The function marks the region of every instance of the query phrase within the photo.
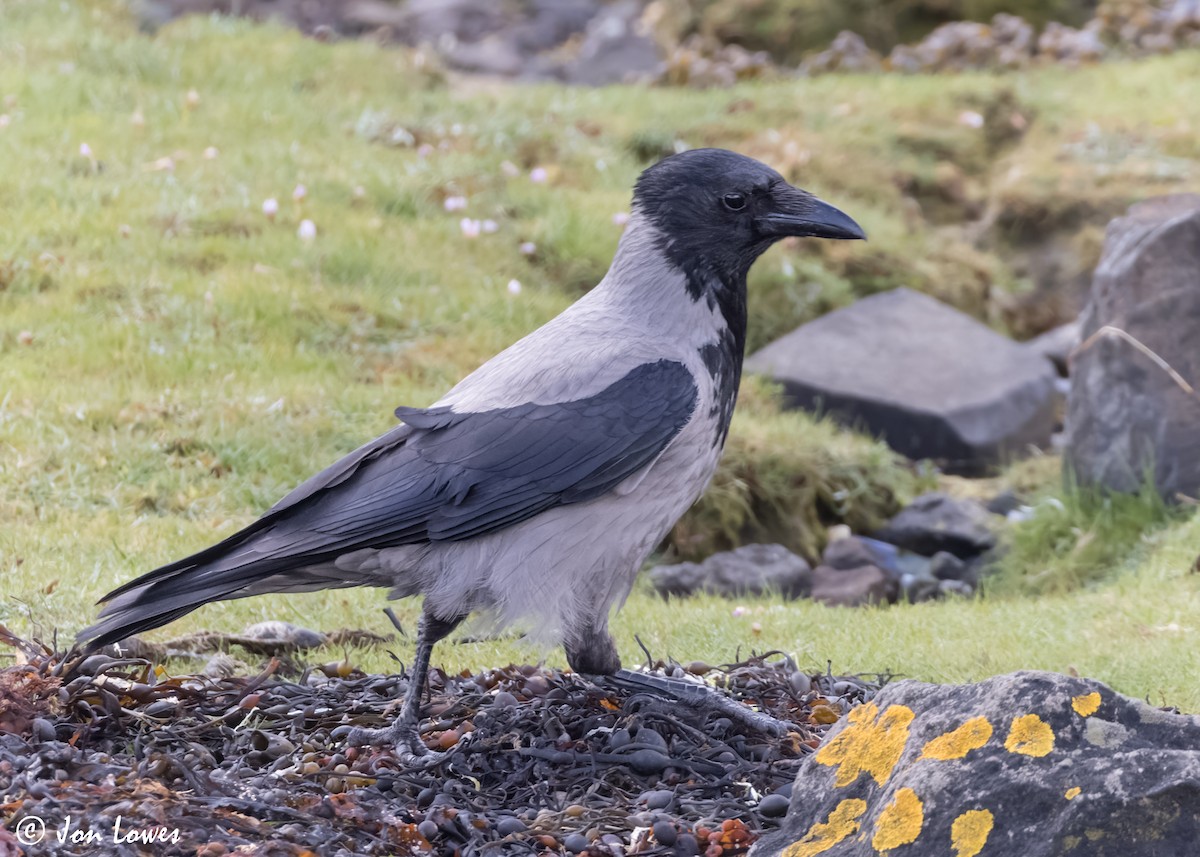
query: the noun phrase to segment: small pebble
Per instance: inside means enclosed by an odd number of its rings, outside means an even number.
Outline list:
[[[778,818],[784,816],[787,812],[790,802],[787,797],[779,794],[771,794],[764,797],[760,802],[757,809],[758,813],[765,818]]]
[[[567,817],[576,818],[583,816],[586,811],[582,805],[576,804],[572,804],[565,808],[564,813]]]
[[[802,672],[794,672],[788,678],[789,684],[796,694],[802,696],[811,692],[812,684],[810,677],[806,674]]]
[[[39,717],[33,720],[33,733],[35,738],[39,741],[47,742],[56,740],[56,734],[54,724],[48,719]]]
[[[419,823],[417,827],[419,833],[427,840],[431,841],[437,836],[439,829],[437,823],[427,819]]]
[[[666,846],[670,846],[675,844],[678,838],[678,833],[673,824],[667,821],[659,821],[653,825],[652,830],[655,840],[660,844]]]
[[[691,857],[700,853],[700,846],[696,837],[689,833],[684,833],[679,835],[676,844],[676,853],[680,855],[687,855],[687,857]]]
[[[635,741],[637,743],[643,744],[651,748],[666,751],[668,747],[667,741],[663,736],[653,729],[647,728],[643,728],[638,731]]]
[[[663,810],[669,808],[674,801],[675,797],[674,793],[669,790],[654,790],[643,794],[642,798],[645,802],[648,809],[653,810]]]
[[[525,823],[518,818],[510,816],[500,820],[496,827],[497,832],[502,836],[507,836],[523,832],[527,829]]]
[[[670,759],[665,755],[655,750],[645,749],[636,751],[629,755],[629,766],[637,773],[647,775],[659,773],[670,764]]]
[[[518,701],[514,695],[506,691],[499,691],[494,695],[492,705],[497,708],[512,707],[518,705]]]
[[[576,854],[581,853],[587,849],[589,844],[587,838],[581,834],[577,833],[573,833],[565,837],[563,841],[564,848],[568,851]]]

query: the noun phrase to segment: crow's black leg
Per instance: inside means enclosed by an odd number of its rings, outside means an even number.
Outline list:
[[[408,675],[408,685],[402,709],[396,720],[391,726],[378,729],[353,728],[347,735],[347,743],[354,746],[394,744],[398,755],[405,763],[419,767],[430,767],[440,762],[447,754],[430,752],[420,737],[419,730],[421,698],[425,692],[431,655],[434,645],[453,631],[465,617],[460,616],[450,620],[442,619],[425,612],[419,623],[414,660]]]

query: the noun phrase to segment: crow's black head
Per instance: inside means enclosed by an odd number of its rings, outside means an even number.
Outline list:
[[[670,156],[644,171],[636,184],[633,205],[661,233],[663,247],[672,261],[691,278],[714,277],[728,286],[743,281],[753,262],[774,242],[791,235],[844,239],[863,239],[866,234],[850,217],[807,192],[792,186],[771,168],[751,158],[721,149],[698,149]]]

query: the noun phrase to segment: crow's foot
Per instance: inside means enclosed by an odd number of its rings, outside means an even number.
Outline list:
[[[399,719],[391,726],[373,729],[354,727],[343,733],[335,732],[334,738],[344,734],[347,746],[368,747],[394,746],[396,757],[406,769],[425,769],[437,766],[447,758],[450,753],[430,751],[421,739],[419,732],[414,724]]]
[[[780,738],[795,730],[795,725],[755,710],[727,696],[716,689],[695,681],[659,676],[625,669],[621,669],[607,678],[624,689],[651,693],[718,711],[749,729],[775,737]]]

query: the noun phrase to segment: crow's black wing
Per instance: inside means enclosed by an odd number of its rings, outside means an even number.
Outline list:
[[[691,418],[699,394],[690,372],[679,362],[664,360],[641,365],[593,396],[561,403],[521,405],[478,413],[457,413],[447,408],[396,410],[406,424],[356,451],[297,488],[257,522],[215,546],[143,576],[104,597],[117,599],[104,611],[105,620],[80,635],[101,643],[161,624],[209,601],[229,598],[263,580],[361,549],[466,539],[501,530],[553,507],[597,498],[654,461]]]

